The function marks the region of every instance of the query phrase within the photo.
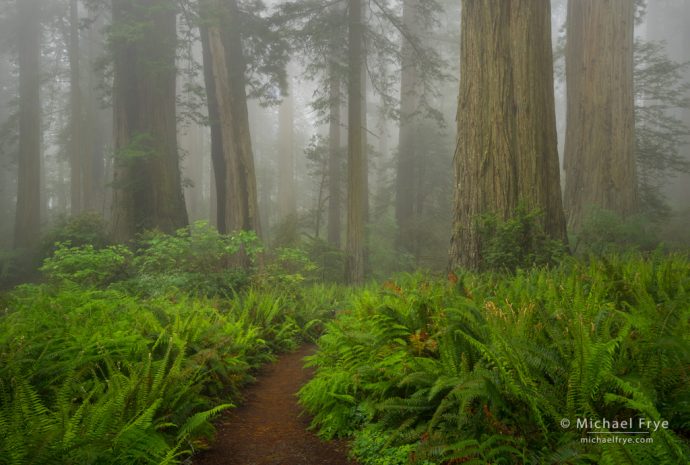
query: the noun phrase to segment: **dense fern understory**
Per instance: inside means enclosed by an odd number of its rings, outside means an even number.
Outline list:
[[[299,274],[287,272],[276,263],[263,270],[241,269],[227,265],[240,252],[251,259],[259,250],[254,236],[222,236],[203,225],[174,235],[152,234],[143,236],[134,247],[58,244],[41,267],[46,283],[21,285],[0,298],[0,465],[43,464],[105,465],[181,463],[212,438],[212,416],[241,402],[241,387],[253,380],[252,372],[280,352],[294,349],[302,340],[312,340],[343,295],[342,287],[317,285],[301,286]]]
[[[41,269],[45,283],[22,285],[0,297],[0,464],[159,464],[183,462],[212,438],[212,416],[241,402],[241,390],[257,367],[305,340],[319,339],[319,350],[309,362],[317,367],[316,377],[301,390],[301,402],[314,416],[314,425],[323,437],[353,436],[353,452],[363,465],[486,463],[688,464],[690,431],[690,264],[687,258],[659,253],[620,255],[586,260],[560,257],[560,265],[501,273],[468,273],[443,279],[416,274],[359,289],[320,284],[321,270],[299,249],[281,249],[263,257],[262,267],[238,268],[238,257],[250,263],[262,249],[253,235],[222,236],[201,223],[172,235],[147,233],[130,246],[68,242],[54,245]],[[646,444],[588,444],[580,440],[605,429],[576,426],[577,418],[668,422],[668,426],[644,435],[654,441]],[[560,426],[563,418],[571,420],[570,428]]]
[[[329,324],[310,363],[318,373],[300,392],[301,402],[314,416],[313,425],[323,437],[354,436],[353,451],[364,465],[427,464],[690,464],[690,264],[686,258],[659,254],[644,258],[637,254],[587,260],[565,259],[557,268],[520,271],[513,275],[479,274],[450,275],[448,280],[430,279],[421,275],[409,276],[363,291]],[[646,422],[667,422],[667,427],[651,428]],[[594,437],[606,439],[606,444],[588,442]],[[620,439],[651,442],[621,444]],[[630,426],[611,424],[632,419]]]

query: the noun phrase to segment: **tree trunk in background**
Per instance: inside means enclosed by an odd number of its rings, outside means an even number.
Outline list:
[[[80,83],[80,57],[78,0],[70,0],[69,10],[70,16],[70,23],[69,46],[68,51],[70,67],[70,168],[71,175],[70,204],[71,215],[80,214],[83,208],[83,183],[84,142],[82,138],[82,101]]]
[[[0,150],[0,217],[4,219],[0,225],[0,248],[11,248],[14,240],[15,198],[17,191],[17,176],[14,150]],[[0,125],[5,125],[13,112],[7,103],[16,98],[16,91],[10,83],[14,78],[10,71],[13,67],[10,61],[10,50],[1,50],[0,55]]]
[[[327,235],[329,244],[340,249],[341,241],[341,167],[342,163],[341,158],[341,114],[340,110],[341,104],[340,91],[341,83],[336,63],[331,61],[329,72],[330,73],[329,90],[330,96],[329,133],[329,151],[328,172],[329,186],[328,213]]]
[[[107,219],[110,208],[106,201],[111,196],[106,194],[106,190],[110,193],[110,187],[106,187],[112,180],[106,176],[106,165],[110,163],[111,157],[106,155],[112,142],[112,112],[104,110],[99,98],[98,82],[93,71],[102,55],[104,39],[102,32],[104,26],[102,15],[97,14],[89,19],[92,23],[87,32],[86,51],[87,60],[86,89],[83,108],[84,112],[82,138],[84,142],[82,170],[82,197],[84,210],[91,211],[98,211]]]
[[[348,18],[349,22],[348,41],[348,186],[347,219],[346,270],[346,281],[351,284],[360,284],[364,282],[365,250],[365,212],[364,184],[366,180],[366,167],[363,150],[362,111],[363,93],[362,70],[363,49],[362,44],[362,0],[349,0]]]
[[[555,239],[566,241],[565,222],[561,202],[556,136],[550,26],[550,5],[548,0],[468,0],[463,2],[461,34],[461,76],[459,98],[457,148],[455,154],[456,179],[455,214],[450,253],[450,267],[479,268],[482,263],[480,235],[475,223],[480,215],[490,213],[503,220],[510,219],[520,202],[531,210],[542,210],[545,233]]]
[[[226,31],[226,64],[231,65],[229,69],[231,108],[233,112],[233,140],[236,147],[234,151],[236,156],[237,176],[233,179],[236,195],[235,199],[239,199],[241,203],[241,213],[236,222],[229,221],[231,229],[253,231],[261,237],[260,218],[258,207],[256,176],[251,141],[246,91],[245,70],[245,59],[243,55],[241,34],[239,24],[239,12],[236,0],[229,0],[229,23]]]
[[[211,86],[207,86],[207,94],[211,119],[218,122],[216,148],[221,147],[224,165],[224,176],[216,175],[217,190],[219,184],[223,183],[225,190],[221,198],[221,190],[217,191],[218,210],[224,209],[224,226],[228,231],[243,230],[251,230],[261,235],[257,196],[256,178],[251,143],[244,73],[245,65],[239,28],[237,24],[239,11],[235,0],[231,0],[222,4],[217,0],[207,0],[204,4],[202,33],[206,45],[204,54],[208,77],[213,81]],[[214,154],[214,169],[218,167],[217,162],[218,152]],[[211,113],[214,106],[218,114],[216,119]]]
[[[203,66],[211,139],[212,180],[211,211],[211,216],[216,216],[213,222],[220,233],[224,234],[228,232],[225,220],[226,177],[225,160],[221,130],[221,123],[213,67],[213,58],[211,54],[211,38],[210,29],[213,29],[213,40],[219,40],[219,34],[212,22],[203,19],[200,29],[203,57]],[[204,8],[211,8],[208,4]],[[205,11],[201,14],[209,14]]]
[[[564,158],[566,176],[564,200],[569,226],[576,230],[582,225],[590,208],[595,207],[612,211],[624,216],[636,212],[638,200],[634,144],[633,55],[634,0],[570,0],[568,7],[566,60],[567,100],[567,122]]]
[[[176,129],[176,5],[165,0],[112,0],[113,22],[111,40],[114,53],[114,86],[113,90],[116,164],[113,182],[113,223],[115,239],[122,241],[128,240],[143,230],[156,228],[169,233],[188,224],[188,220],[181,184]],[[133,27],[138,33],[132,36],[130,32]]]
[[[189,183],[185,182],[184,192],[188,214],[190,221],[202,220],[205,209],[203,205],[203,181],[204,155],[204,128],[192,121],[180,134],[180,147],[184,150],[185,156],[183,162],[183,170],[184,178],[189,180]]]
[[[285,96],[279,110],[279,136],[278,159],[279,173],[278,198],[280,221],[284,220],[296,214],[295,182],[294,179],[294,98],[292,93],[294,90],[290,89],[289,94]]]
[[[415,64],[415,50],[409,42],[403,37],[402,54],[401,79],[400,122],[397,167],[395,212],[398,229],[397,246],[401,249],[409,251],[414,250],[415,206],[417,180],[415,174],[417,152],[418,122],[415,117],[419,106],[418,83],[419,79]],[[403,24],[411,34],[418,34],[417,19],[418,0],[403,0]]]
[[[40,43],[41,35],[40,14],[41,0],[17,0],[17,46],[19,70],[19,147],[17,201],[14,240],[15,247],[21,248],[35,246],[38,242],[40,235],[41,192],[40,182],[41,176],[41,132],[40,79]]]

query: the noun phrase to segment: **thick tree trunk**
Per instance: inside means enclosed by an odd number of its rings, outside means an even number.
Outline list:
[[[460,266],[477,269],[482,263],[482,241],[475,223],[482,214],[491,213],[503,220],[511,218],[520,203],[530,210],[541,209],[545,232],[554,239],[566,241],[565,224],[560,193],[554,104],[550,23],[550,6],[548,0],[468,0],[463,3],[461,39],[461,75],[459,98],[457,147],[455,154],[456,179],[455,214],[450,254],[451,267]]]
[[[203,181],[204,153],[203,143],[204,141],[204,132],[203,127],[192,122],[181,134],[179,139],[180,147],[184,150],[185,154],[183,162],[183,174],[190,182],[185,184],[184,192],[188,214],[190,221],[196,221],[202,219],[205,209],[203,205]]]
[[[279,148],[278,152],[279,158],[279,175],[278,198],[280,219],[284,220],[296,214],[295,182],[294,179],[294,99],[291,93],[285,96],[279,110]]]
[[[207,100],[207,105],[211,136],[211,155],[213,175],[211,202],[211,214],[216,216],[213,222],[220,233],[228,233],[225,221],[225,200],[226,196],[225,165],[225,159],[221,129],[221,123],[214,74],[213,57],[211,53],[211,30],[215,27],[211,21],[202,20],[200,31],[202,45],[204,78]],[[219,32],[214,29],[213,40],[219,40]]]
[[[41,191],[40,185],[41,173],[41,126],[40,87],[40,42],[41,36],[40,13],[41,0],[17,0],[17,41],[17,46],[19,69],[19,149],[17,199],[14,240],[15,246],[19,248],[35,246],[38,242],[40,235]]]
[[[419,79],[415,63],[414,49],[407,40],[403,37],[401,76],[401,88],[400,121],[396,183],[396,194],[395,211],[398,230],[397,244],[399,248],[410,251],[414,249],[415,201],[417,196],[416,187],[418,183],[416,178],[418,126],[419,122],[416,116],[419,105],[419,91],[418,87]],[[410,33],[418,34],[417,26],[418,20],[416,12],[419,6],[417,0],[403,0],[403,24]]]
[[[256,178],[251,143],[244,73],[245,68],[240,31],[237,24],[239,13],[236,2],[232,0],[222,4],[217,0],[207,0],[203,6],[204,24],[202,28],[205,46],[205,66],[212,82],[210,87],[207,82],[207,94],[211,119],[218,122],[214,154],[214,169],[219,167],[217,150],[222,150],[224,170],[224,176],[216,175],[218,212],[223,210],[224,226],[228,231],[241,230],[251,230],[261,235],[257,195]],[[218,187],[222,182],[224,187],[224,193]],[[212,111],[217,111],[217,118],[213,118]]]
[[[112,0],[113,20],[113,33],[111,37],[114,51],[114,112],[116,167],[114,175],[113,221],[115,238],[121,241],[130,240],[137,232],[156,228],[166,232],[172,232],[188,223],[180,176],[176,129],[176,5],[164,0]],[[123,33],[136,25],[139,34],[131,38]]]
[[[84,114],[82,121],[83,159],[81,168],[83,209],[89,211],[99,211],[105,218],[110,210],[110,206],[106,204],[106,186],[111,182],[106,177],[106,161],[112,158],[106,155],[111,144],[112,130],[112,112],[104,110],[100,101],[97,80],[93,72],[88,72],[86,76],[83,108]],[[104,26],[101,15],[90,18],[93,22],[88,30],[86,45],[87,69],[92,70],[103,53],[104,38],[101,32]]]
[[[604,208],[624,216],[637,211],[638,200],[634,144],[633,51],[634,0],[570,0],[568,7],[566,59],[567,97],[567,123],[564,162],[566,175],[564,201],[570,227],[577,230],[592,207]]]
[[[363,149],[362,110],[363,95],[362,64],[363,56],[362,37],[363,33],[362,16],[362,0],[349,0],[348,66],[348,182],[346,265],[346,280],[351,284],[361,284],[364,280],[365,254],[365,200],[366,167]]]
[[[327,234],[329,244],[340,249],[341,241],[341,163],[341,111],[340,113],[341,101],[340,94],[341,82],[336,64],[332,61],[329,71],[330,74],[329,83],[330,112],[329,117],[329,156],[328,167],[329,171],[328,176],[329,183],[328,216]]]
[[[75,215],[80,213],[83,207],[83,174],[84,146],[82,136],[82,105],[80,77],[79,13],[78,8],[78,0],[70,0],[70,28],[68,53],[70,66],[70,169],[71,173],[70,206],[71,214]]]
[[[235,179],[236,190],[239,194],[237,198],[242,201],[242,210],[234,229],[239,229],[255,231],[261,237],[260,217],[258,209],[258,204],[256,178],[250,131],[246,91],[245,70],[245,60],[242,49],[242,42],[239,25],[239,13],[236,0],[229,0],[230,10],[230,20],[228,25],[226,43],[227,63],[232,65],[229,69],[231,106],[234,113],[233,129],[237,167],[237,175]],[[234,222],[230,222],[231,228]]]

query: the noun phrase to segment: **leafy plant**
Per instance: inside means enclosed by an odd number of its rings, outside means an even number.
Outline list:
[[[656,254],[647,258],[631,255],[593,259],[586,263],[567,258],[554,268],[519,270],[512,276],[467,273],[444,282],[417,275],[361,291],[328,326],[310,363],[316,367],[316,375],[300,392],[301,403],[315,416],[312,425],[325,437],[356,435],[355,449],[364,463],[375,463],[375,456],[408,453],[411,463],[543,463],[685,463],[690,456],[688,418],[690,343],[688,328],[690,321],[690,269],[686,258]],[[670,428],[651,432],[653,445],[588,444],[579,440],[590,429],[564,428],[559,422],[564,418],[668,420]]]
[[[87,286],[104,286],[115,281],[125,279],[131,272],[132,253],[125,246],[115,245],[100,249],[95,248],[89,244],[74,248],[70,243],[56,243],[52,256],[46,258],[40,270],[51,280],[55,282],[68,281]]]
[[[19,286],[7,297],[0,319],[0,464],[151,464],[178,463],[204,444],[213,431],[210,419],[239,400],[239,388],[253,380],[252,371],[273,358],[276,351],[289,349],[295,346],[302,332],[297,322],[311,321],[318,311],[301,314],[299,305],[277,294],[250,290],[232,295],[232,299],[189,297],[180,294],[142,297],[129,293],[127,287],[114,286],[104,289],[86,286],[103,278],[93,269],[81,275],[75,261],[81,259],[91,267],[111,249],[93,250],[83,246],[75,250],[63,249],[71,261],[61,262],[60,248],[50,265],[55,284]],[[304,302],[320,301],[320,297],[311,294]],[[333,295],[323,288],[321,297]]]
[[[651,251],[660,245],[657,235],[657,226],[643,215],[635,215],[624,218],[613,212],[601,209],[593,208],[586,219],[576,237],[573,249],[574,253],[581,254],[587,254],[604,255],[616,252],[620,253],[630,250]]]
[[[528,211],[521,205],[508,220],[502,221],[494,215],[483,215],[478,221],[477,228],[482,239],[481,254],[486,269],[508,271],[513,272],[519,268],[554,264],[563,257],[566,252],[566,246],[559,241],[549,238],[544,231],[542,223],[542,214],[538,211]]]

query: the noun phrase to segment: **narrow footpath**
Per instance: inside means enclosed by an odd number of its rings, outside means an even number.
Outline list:
[[[240,407],[224,412],[217,424],[217,435],[212,447],[195,458],[194,465],[357,465],[354,461],[348,460],[345,443],[337,441],[323,442],[313,433],[307,430],[309,419],[298,404],[296,394],[302,385],[310,379],[313,371],[303,368],[303,357],[315,352],[314,346],[305,345],[296,352],[282,356],[274,363],[263,368],[257,378],[257,382],[245,391],[245,401]]]

